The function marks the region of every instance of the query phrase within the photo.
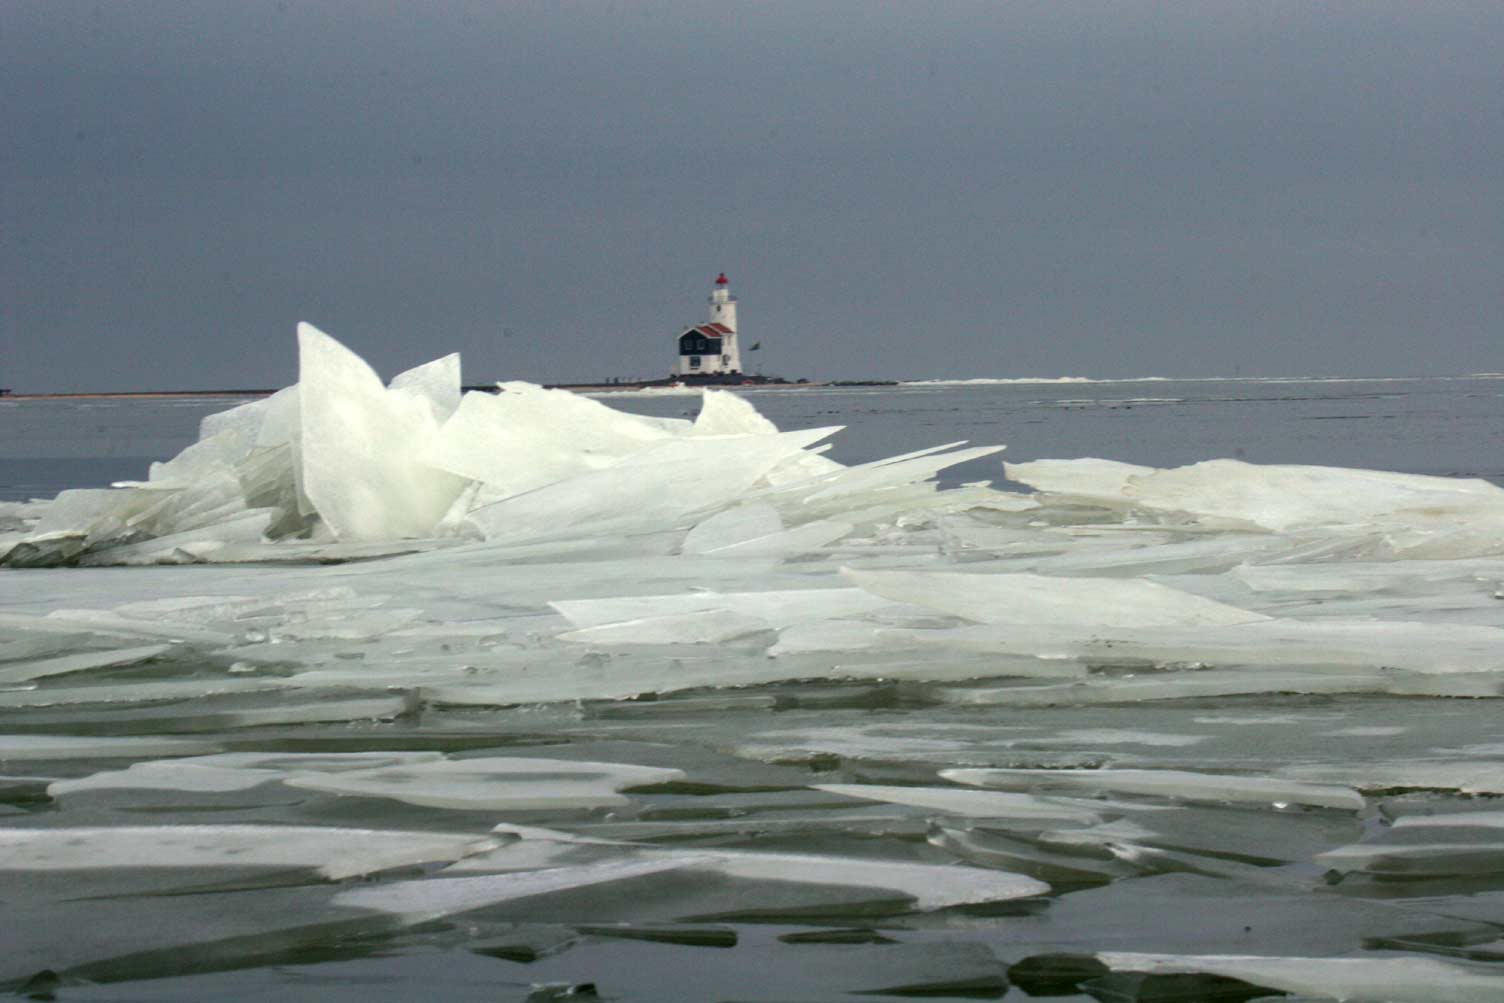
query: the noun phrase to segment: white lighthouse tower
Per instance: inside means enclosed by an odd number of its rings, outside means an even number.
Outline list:
[[[737,302],[729,293],[729,280],[722,272],[716,279],[709,300],[710,310],[708,323],[684,329],[677,339],[677,358],[672,372],[675,377],[717,377],[717,381],[733,382],[729,378],[741,375],[742,371],[737,334]]]

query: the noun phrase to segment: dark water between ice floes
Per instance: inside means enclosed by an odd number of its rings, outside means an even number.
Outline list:
[[[748,390],[749,399],[782,430],[844,424],[832,441],[831,457],[844,463],[858,463],[963,438],[977,445],[1005,444],[1007,462],[1089,456],[1162,468],[1229,456],[1255,463],[1319,464],[1504,481],[1504,377],[1343,380],[1168,380],[1089,383],[1039,383]],[[220,398],[0,402],[0,500],[46,497],[66,488],[104,486],[115,480],[144,478],[150,461],[169,458],[196,439],[199,419],[238,403]],[[612,408],[657,416],[693,416],[699,408],[697,394],[621,394],[602,398]],[[1001,459],[990,457],[945,471],[945,484],[999,477]]]

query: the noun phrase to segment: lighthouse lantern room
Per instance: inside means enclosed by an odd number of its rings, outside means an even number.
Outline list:
[[[726,377],[740,376],[742,372],[737,336],[736,301],[729,293],[729,280],[722,272],[716,279],[709,300],[709,322],[684,329],[677,339],[677,358],[672,372],[675,377],[718,377],[729,382]]]

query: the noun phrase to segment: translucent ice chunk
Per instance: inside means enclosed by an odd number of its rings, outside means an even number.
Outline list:
[[[688,430],[688,421],[647,418],[618,411],[586,397],[521,382],[501,383],[501,394],[467,393],[452,416],[423,449],[421,459],[430,466],[498,488],[504,498],[585,472],[603,469],[656,443],[681,435]]]
[[[377,540],[428,535],[464,485],[462,479],[418,464],[417,457],[438,430],[429,401],[410,394],[387,390],[364,360],[309,324],[299,324],[302,487],[327,525],[343,540]]]
[[[761,556],[790,557],[820,548],[850,533],[853,528],[852,523],[834,520],[816,520],[787,530],[774,506],[755,502],[724,510],[697,524],[686,537],[681,547],[681,553],[739,557]]]
[[[768,505],[755,503],[732,507],[717,513],[696,525],[685,538],[681,550],[688,554],[703,554],[780,532],[784,527],[776,509]]]
[[[1132,479],[1153,473],[1155,468],[1102,459],[1083,458],[1070,460],[1046,459],[1005,465],[1006,476],[1010,480],[1027,485],[1038,491],[1065,496],[1078,496],[1113,505],[1127,506],[1130,502],[1126,492]]]
[[[509,542],[569,535],[586,526],[593,532],[608,530],[636,532],[680,526],[742,499],[763,474],[777,462],[830,433],[828,428],[770,435],[730,437],[698,437],[669,440],[652,449],[646,449],[611,468],[578,475],[473,511],[468,519],[488,541]]]
[[[705,435],[768,434],[779,431],[775,425],[761,414],[745,399],[731,392],[706,388],[702,395],[701,409],[692,426],[690,435]]]
[[[752,557],[789,558],[820,550],[850,534],[854,528],[852,523],[829,519],[820,519],[778,532],[728,545],[706,552],[712,556],[741,558]]]
[[[792,484],[778,489],[781,493],[800,494],[800,503],[804,505],[828,504],[837,500],[879,495],[884,491],[922,481],[953,465],[977,459],[1000,452],[1004,446],[973,447],[946,452],[942,451],[962,443],[952,443],[902,457],[891,458],[840,470],[805,484]]]
[[[389,390],[407,394],[427,402],[436,425],[442,425],[459,406],[461,398],[461,372],[460,357],[458,353],[452,353],[405,371],[394,377],[389,384]]]
[[[246,510],[239,507],[239,514],[207,526],[154,537],[144,542],[98,549],[83,556],[80,561],[81,566],[111,566],[190,563],[206,559],[230,544],[255,544],[264,540],[267,529],[283,514],[278,510]]]

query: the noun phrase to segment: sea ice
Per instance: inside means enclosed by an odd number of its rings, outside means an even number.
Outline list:
[[[0,829],[0,872],[212,867],[312,868],[329,881],[427,862],[454,860],[497,847],[497,840],[473,835],[303,826],[193,825],[189,826],[126,826],[49,829]]]
[[[950,769],[941,771],[941,777],[956,782],[1003,789],[1031,791],[1054,788],[1164,797],[1199,801],[1248,803],[1279,806],[1294,805],[1360,811],[1365,803],[1361,794],[1351,788],[1303,783],[1258,777],[1199,773],[1177,770],[1128,770]]]
[[[943,788],[930,788],[861,784],[819,784],[816,789],[847,796],[930,809],[952,815],[975,818],[998,818],[1044,826],[1077,825],[1095,825],[1105,820],[1100,807],[1084,801],[1065,798],[1046,798],[1024,793]]]
[[[447,809],[504,811],[617,807],[631,800],[618,792],[629,787],[682,780],[683,771],[623,764],[512,757],[485,757],[448,760],[434,753],[381,752],[350,755],[227,754],[134,763],[129,768],[51,784],[48,794],[56,799],[107,789],[215,792],[242,791],[273,782],[328,794],[383,798],[415,805]],[[328,711],[311,704],[311,720],[328,720]]]
[[[1112,970],[1160,973],[1204,973],[1220,975],[1287,993],[1305,993],[1313,996],[1357,1003],[1495,1003],[1504,997],[1504,978],[1493,969],[1424,958],[1378,956],[1318,958],[1217,955],[1167,955],[1103,952],[1096,956]]]

